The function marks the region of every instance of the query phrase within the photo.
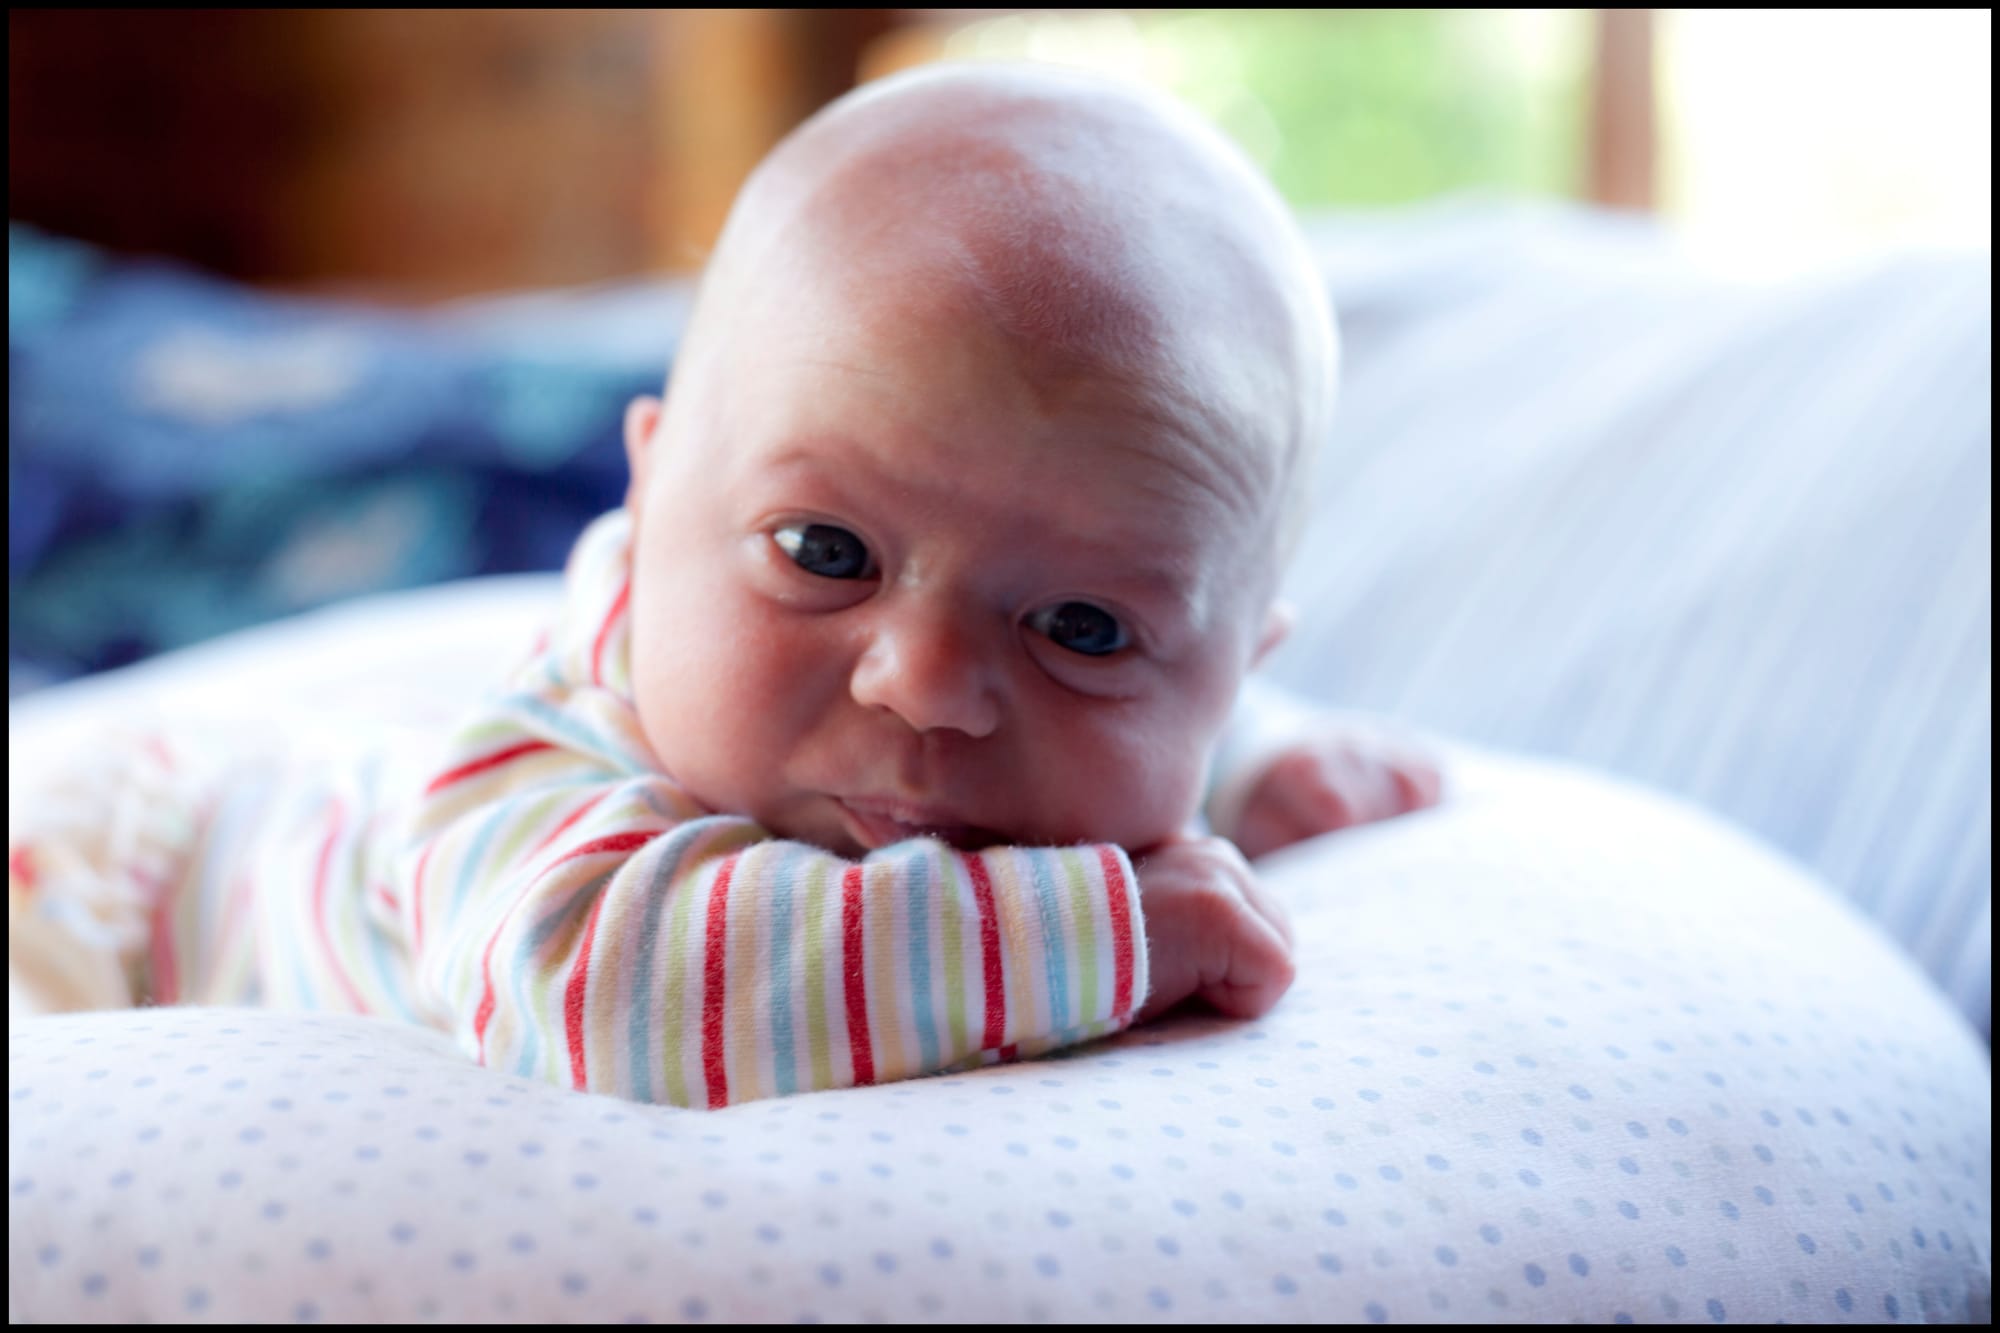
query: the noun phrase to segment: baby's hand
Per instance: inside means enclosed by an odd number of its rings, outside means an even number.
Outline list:
[[[1275,1005],[1294,979],[1292,927],[1282,904],[1262,885],[1240,851],[1227,839],[1182,837],[1161,844],[1135,859],[1145,926],[1152,989],[1135,1022],[1146,1023],[1189,996],[1199,996],[1230,1017],[1257,1018]]]
[[[1442,784],[1438,762],[1414,742],[1331,726],[1327,730],[1276,754],[1253,784],[1237,824],[1235,842],[1251,860],[1313,836],[1420,810],[1438,803]]]

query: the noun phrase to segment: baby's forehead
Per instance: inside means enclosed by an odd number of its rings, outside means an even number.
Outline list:
[[[997,324],[1014,337],[1083,355],[1143,352],[1198,316],[1229,315],[1284,323],[1287,278],[1275,261],[1269,219],[1231,175],[1242,166],[1187,124],[1146,101],[1095,86],[967,73],[864,99],[809,126],[774,155],[742,200],[748,214],[769,209],[791,252],[845,270],[862,269],[870,282],[953,283],[977,295]]]
[[[1267,183],[1209,127],[1156,98],[1055,70],[964,67],[883,81],[844,99],[797,131],[759,168],[740,196],[713,260],[689,346],[719,328],[740,348],[736,368],[756,360],[775,328],[795,326],[817,310],[821,326],[906,319],[917,307],[989,329],[1028,377],[1054,384],[1083,377],[1130,390],[1136,410],[1158,410],[1219,450],[1240,450],[1263,471],[1281,475],[1321,427],[1334,367],[1330,320],[1295,229]]]

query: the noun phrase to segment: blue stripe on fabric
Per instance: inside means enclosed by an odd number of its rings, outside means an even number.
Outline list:
[[[903,864],[909,877],[908,897],[909,954],[911,1005],[920,1042],[921,1068],[926,1071],[936,1069],[940,1062],[939,1042],[934,1011],[934,996],[929,953],[929,925],[936,912],[931,900],[931,863],[927,852],[908,857]]]
[[[531,718],[573,750],[616,763],[625,774],[653,772],[648,762],[623,750],[607,746],[609,736],[581,724],[550,704],[540,694],[525,692],[507,696],[496,706],[503,710],[511,709]]]
[[[353,829],[345,853],[353,866],[352,905],[356,914],[356,925],[375,976],[378,1000],[408,1021],[418,1021],[411,974],[406,969],[402,946],[377,924],[369,853],[370,847],[369,828],[381,803],[381,756],[371,756],[363,767],[355,792]]]
[[[486,857],[488,847],[497,833],[510,822],[514,803],[510,801],[502,801],[493,807],[469,844],[460,865],[448,913],[449,918],[455,919],[463,909],[471,885],[476,878]]]
[[[771,1030],[774,1053],[774,1079],[777,1095],[784,1096],[797,1092],[791,988],[792,911],[797,869],[806,850],[799,846],[785,849],[770,873],[773,881],[771,888],[772,933],[768,956],[771,970]]]
[[[1036,904],[1046,943],[1045,951],[1046,975],[1050,1008],[1050,1028],[1065,1029],[1071,1026],[1068,979],[1067,944],[1057,891],[1049,872],[1049,865],[1056,854],[1045,849],[1028,852],[1036,894]]]

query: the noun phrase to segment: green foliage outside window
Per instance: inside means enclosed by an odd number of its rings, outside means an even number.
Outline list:
[[[948,56],[1043,59],[1144,79],[1180,96],[1213,119],[1260,163],[1291,202],[1301,207],[1393,205],[1464,189],[1574,197],[1583,187],[1590,10],[1183,10],[1009,16],[976,24],[951,39]]]

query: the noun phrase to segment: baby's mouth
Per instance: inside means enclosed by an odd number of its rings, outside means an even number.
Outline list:
[[[958,819],[953,811],[889,798],[835,798],[844,823],[859,842],[870,851],[899,842],[918,837],[935,837],[962,851],[975,851],[1005,841],[1000,835]]]

